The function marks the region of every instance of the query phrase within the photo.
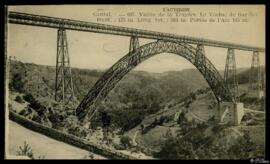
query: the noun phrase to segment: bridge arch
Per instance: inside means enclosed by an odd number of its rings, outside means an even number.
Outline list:
[[[180,56],[185,58],[197,68],[203,76],[212,90],[218,102],[223,101],[232,102],[233,99],[229,90],[223,79],[217,70],[211,62],[205,56],[205,63],[201,64],[195,61],[196,59],[196,48],[190,45],[185,43],[181,43],[165,41],[159,41],[149,43],[142,46],[130,52],[119,60],[104,73],[98,80],[78,106],[76,110],[76,115],[79,119],[83,119],[88,113],[91,117],[95,111],[95,104],[97,104],[108,95],[108,94],[115,86],[125,75],[139,64],[148,59],[156,55],[163,53],[172,53]]]

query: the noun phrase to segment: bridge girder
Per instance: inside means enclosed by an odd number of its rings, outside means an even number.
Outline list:
[[[244,45],[226,42],[219,41],[200,38],[181,35],[178,35],[153,31],[122,27],[110,25],[95,23],[75,20],[59,18],[39,15],[22,13],[18,12],[8,12],[8,23],[36,26],[51,28],[64,28],[70,30],[82,31],[89,32],[102,33],[114,35],[118,35],[131,37],[134,36],[140,38],[153,39],[157,40],[161,40],[173,42],[181,42],[191,44],[196,44],[196,45],[200,44],[206,46],[226,48],[231,48],[241,50],[250,51],[254,51],[265,52],[264,48]]]
[[[193,64],[202,73],[215,95],[218,101],[233,101],[234,99],[230,93],[229,88],[211,62],[205,57],[204,46],[218,47],[231,49],[235,49],[249,51],[253,51],[254,53],[253,57],[256,58],[258,52],[265,52],[264,48],[250,46],[219,41],[200,38],[151,31],[108,25],[75,20],[66,19],[30,14],[14,12],[9,12],[8,17],[9,23],[43,27],[72,30],[118,35],[131,37],[131,41],[130,52],[116,63],[97,81],[95,85],[88,93],[76,110],[76,114],[80,117],[84,117],[85,115],[84,109],[89,109],[90,112],[95,111],[94,106],[100,102],[109,92],[123,77],[126,74],[137,65],[143,61],[156,54],[166,52],[177,54],[185,58]],[[139,47],[139,43],[138,38],[154,39],[159,41]],[[255,67],[257,59],[253,59],[254,67]],[[197,45],[197,49],[196,49],[190,44]]]
[[[178,43],[162,41],[156,41],[139,47],[136,51],[132,51],[123,57],[111,67],[108,71],[104,73],[101,77],[90,90],[86,96],[79,105],[76,110],[76,114],[80,120],[84,119],[86,115],[92,117],[96,110],[95,106],[101,102],[115,86],[126,74],[134,68],[140,63],[146,60],[155,55],[162,53],[171,53],[176,54],[183,57],[193,64],[201,73],[207,81],[215,96],[217,101],[221,101],[232,102],[233,100],[230,92],[228,88],[223,79],[212,63],[205,57],[204,65],[200,62],[195,63],[197,50],[194,47],[188,44],[184,43]],[[135,58],[137,60],[131,60],[131,58]]]

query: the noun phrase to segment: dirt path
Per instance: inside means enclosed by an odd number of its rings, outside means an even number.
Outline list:
[[[9,143],[9,148],[8,150],[10,155],[16,155],[16,152],[19,148],[19,146],[23,146],[24,142],[26,141],[32,149],[34,156],[34,158],[38,158],[40,156],[44,156],[45,159],[83,159],[89,156],[89,152],[70,145],[50,138],[39,133],[34,132],[12,121],[9,121]],[[105,157],[95,154],[93,154],[95,160],[96,159],[106,159]]]
[[[139,130],[137,130],[134,135],[132,141],[135,147],[136,146],[138,145],[136,141],[137,133],[138,135]]]

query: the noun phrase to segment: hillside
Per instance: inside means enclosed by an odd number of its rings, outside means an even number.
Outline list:
[[[139,71],[132,71],[122,79],[116,87],[109,94],[106,99],[111,101],[106,101],[100,108],[106,109],[106,111],[113,111],[112,116],[116,126],[123,125],[124,120],[119,119],[118,114],[114,114],[121,112],[124,119],[131,111],[138,110],[134,114],[138,113],[138,115],[134,117],[135,121],[138,116],[143,117],[148,114],[154,113],[164,107],[164,106],[168,101],[179,100],[198,89],[208,87],[206,82],[198,71],[193,69],[189,70],[185,70],[178,72],[169,72],[157,74]],[[29,63],[24,63],[17,61],[11,61],[10,70],[10,82],[14,81],[21,82],[21,86],[18,87],[19,91],[23,93],[30,93],[39,101],[46,106],[57,107],[57,102],[54,101],[54,91],[55,68],[50,66],[41,66]],[[95,70],[89,70],[72,68],[74,87],[74,93],[78,100],[81,101],[103,72]],[[78,102],[69,107],[74,109],[78,104]],[[190,76],[191,73],[194,76]],[[142,118],[137,119],[141,120]]]
[[[188,69],[180,71],[173,71],[161,73],[151,73],[140,71],[132,71],[121,80],[100,105],[95,107],[99,110],[91,121],[90,125],[82,125],[73,114],[76,107],[102,74],[105,71],[72,68],[74,87],[74,92],[79,102],[74,102],[64,109],[61,109],[58,103],[54,101],[54,91],[55,68],[51,66],[44,66],[16,61],[11,61],[10,67],[9,86],[10,87],[9,108],[14,111],[27,118],[61,131],[89,140],[94,141],[98,143],[120,151],[127,149],[138,153],[143,152],[148,155],[161,158],[165,157],[156,153],[165,151],[171,138],[181,138],[187,134],[197,137],[198,141],[202,140],[206,140],[209,147],[209,153],[205,158],[215,156],[219,158],[221,154],[212,154],[217,145],[223,143],[227,151],[238,142],[226,144],[231,138],[234,140],[243,139],[243,142],[251,142],[257,145],[255,149],[260,149],[260,156],[264,140],[264,136],[254,139],[254,135],[248,134],[246,138],[241,137],[247,132],[256,133],[249,126],[263,126],[265,123],[264,114],[247,113],[244,117],[240,128],[236,128],[214,126],[214,118],[218,106],[213,94],[201,74],[196,69]],[[264,99],[258,100],[247,98],[245,93],[249,92],[248,88],[249,76],[249,69],[242,68],[237,71],[239,74],[239,87],[241,98],[244,102],[244,106],[250,109],[264,111]],[[188,142],[199,150],[201,146],[183,137],[183,140]],[[192,158],[202,158],[202,155],[196,154],[192,154]],[[237,154],[232,154],[225,158],[238,158]],[[264,129],[260,128],[257,133],[263,133]],[[175,139],[173,140],[182,143],[182,140]],[[251,135],[252,141],[248,140]],[[170,152],[165,153],[169,156]]]
[[[165,96],[171,98],[170,96],[176,97],[183,97],[185,94],[207,86],[206,82],[198,71],[194,69],[189,69],[181,71],[176,71],[161,73],[151,73],[140,71],[132,71],[124,77],[117,86],[115,90],[121,89],[121,85],[137,85],[140,87],[146,85],[150,87],[159,87],[163,90],[165,90]],[[55,67],[49,66],[38,65],[31,63],[23,63],[19,61],[11,61],[10,68],[10,80],[12,80],[16,74],[20,74],[24,85],[22,89],[23,91],[35,94],[35,95],[43,97],[48,97],[52,98],[54,88],[55,76]],[[97,80],[104,72],[104,71],[82,69],[72,68],[73,79],[74,83],[74,91],[76,96],[80,101],[84,97]],[[179,92],[174,92],[176,87]],[[194,76],[189,76],[192,74]]]

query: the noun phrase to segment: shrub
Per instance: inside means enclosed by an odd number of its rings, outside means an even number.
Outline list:
[[[21,75],[17,73],[16,75],[15,73],[10,83],[9,84],[10,89],[13,89],[21,93],[25,90],[23,90],[24,86],[24,81],[23,83]]]
[[[35,99],[32,95],[33,94],[27,94],[23,97],[24,99],[25,100],[30,103],[29,107],[30,107],[37,111],[39,115],[43,115],[46,109],[46,107],[40,104],[40,102]]]
[[[142,122],[142,118],[136,118],[138,117],[134,118],[133,118],[128,121],[125,123],[124,123],[122,128],[121,129],[122,133],[123,132],[127,131],[135,127],[141,123]]]
[[[117,150],[124,150],[125,149],[123,145],[122,144],[120,145],[113,143],[113,147]]]
[[[215,115],[214,115],[207,120],[210,122],[214,122],[215,120]]]
[[[196,159],[196,156],[192,143],[188,142],[189,141],[182,140],[175,138],[172,137],[172,138],[167,139],[164,145],[162,145],[161,150],[160,152],[154,153],[154,157],[162,159]]]
[[[68,133],[76,136],[80,137],[80,131],[78,127],[72,127],[68,129]]]
[[[35,101],[34,96],[33,98],[32,94],[27,94],[23,96],[24,100],[30,103]]]
[[[16,96],[15,101],[19,103],[23,103],[24,102],[22,98],[20,96]]]
[[[36,122],[41,123],[41,119],[40,116],[36,115],[34,115],[32,119],[32,120]]]
[[[22,110],[18,113],[21,115],[25,115],[27,113],[25,109]]]
[[[202,129],[204,129],[208,127],[208,125],[204,122],[200,123],[197,125],[197,128]],[[212,116],[212,118],[213,118],[213,117]]]
[[[101,113],[101,118],[103,126],[104,127],[109,127],[111,122],[111,117],[105,112],[101,112],[100,115]]]
[[[87,132],[84,130],[80,130],[80,129],[77,125],[76,127],[72,127],[68,129],[68,133],[69,133],[76,136],[81,138],[85,138],[87,136]]]
[[[56,129],[60,129],[58,128],[62,127],[62,122],[60,120],[59,114],[55,113],[54,114],[50,114],[48,117],[49,120],[52,124],[52,128]]]
[[[230,156],[235,159],[247,159],[253,157],[254,154],[259,155],[263,155],[263,152],[262,154],[258,154],[256,153],[257,149],[256,148],[256,144],[253,142],[252,142],[249,134],[248,131],[244,131],[244,133],[243,137],[238,138],[237,142],[230,148],[228,152],[229,152]],[[259,156],[254,156],[257,157]]]
[[[127,136],[122,136],[124,137],[121,137],[120,141],[121,143],[125,148],[126,149],[132,146],[131,142],[131,138]]]
[[[19,150],[17,150],[17,155],[20,155],[27,156],[32,159],[34,158],[33,151],[32,153],[32,149],[26,142],[25,140],[23,147],[19,146]]]
[[[212,131],[216,133],[217,133],[223,130],[225,127],[221,125],[216,124],[216,125],[213,126]]]

